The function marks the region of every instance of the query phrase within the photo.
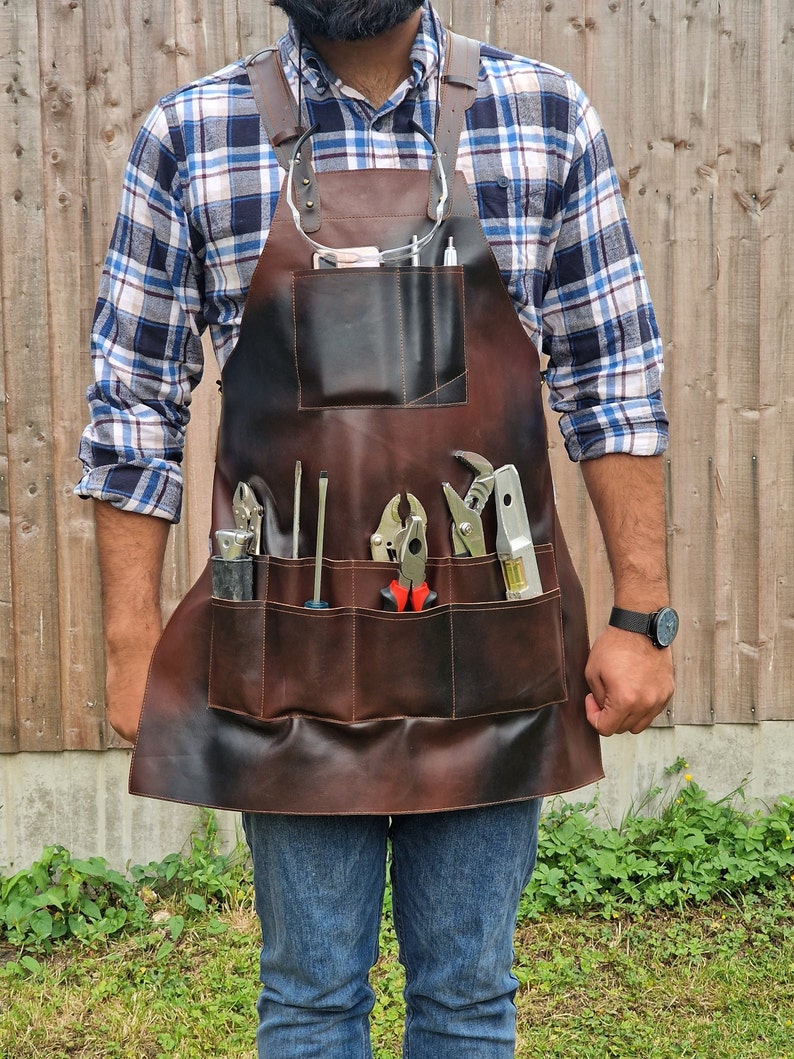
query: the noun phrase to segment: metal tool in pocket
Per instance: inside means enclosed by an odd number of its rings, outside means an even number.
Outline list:
[[[372,559],[376,561],[389,562],[396,562],[398,558],[397,536],[404,527],[404,523],[399,513],[402,494],[398,493],[386,504],[375,532],[370,536],[370,547]],[[427,517],[425,509],[417,498],[411,493],[405,493],[411,515],[419,517],[425,529],[427,525]]]
[[[482,523],[481,513],[494,487],[494,470],[492,465],[482,456],[477,453],[459,450],[455,452],[455,457],[467,467],[475,476],[464,497],[460,497],[447,481],[441,484],[452,518],[452,540],[453,556],[481,556],[487,554]]]
[[[215,535],[220,554],[212,556],[211,564],[212,572],[212,591],[215,598],[237,601],[245,601],[253,599],[253,559],[250,549],[253,539],[252,531],[236,530],[218,530]]]
[[[249,548],[250,553],[254,555],[261,553],[261,537],[264,509],[259,502],[251,485],[247,482],[240,481],[236,488],[233,500],[233,517],[238,531],[252,533],[252,538]]]
[[[502,566],[508,600],[527,599],[543,593],[532,537],[519,475],[515,466],[508,464],[494,471],[494,489],[497,517],[496,551]]]
[[[412,493],[405,493],[410,513],[403,522],[399,512],[402,495],[398,493],[386,504],[376,530],[370,537],[370,547],[373,560],[385,562],[398,562],[398,574],[381,593],[383,609],[395,612],[428,610],[436,601],[438,595],[429,588],[425,579],[427,552],[426,534],[427,516],[424,507]]]
[[[407,519],[404,527],[398,532],[396,540],[399,574],[388,586],[380,591],[384,610],[401,613],[407,610],[418,612],[431,608],[437,600],[437,594],[430,589],[425,578],[427,551],[425,528],[421,517],[412,514]]]
[[[234,493],[232,509],[236,530],[218,530],[215,536],[219,554],[212,557],[212,589],[214,597],[236,601],[245,601],[253,599],[253,555],[260,553],[263,515],[263,509],[249,483],[239,482]]]

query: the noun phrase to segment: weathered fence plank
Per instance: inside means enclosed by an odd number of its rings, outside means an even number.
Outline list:
[[[501,0],[496,6],[494,16],[493,43],[506,50],[515,52],[533,58],[539,58],[541,51],[541,12],[539,4],[526,3],[525,0]]]
[[[0,125],[0,200],[3,205],[2,301],[5,357],[6,417],[9,459],[8,474],[16,696],[17,748],[21,750],[51,749],[61,745],[61,729],[58,633],[59,626],[53,464],[51,375],[48,351],[48,305],[44,271],[45,217],[41,169],[42,139],[39,81],[38,27],[35,7],[18,0],[3,6],[1,17],[11,48],[2,65],[6,119]]]
[[[758,433],[759,543],[759,680],[758,711],[759,719],[778,719],[792,715],[779,689],[794,687],[794,257],[791,234],[794,205],[794,16],[791,6],[764,0],[761,54],[761,70],[783,72],[764,78],[761,129],[761,181],[757,191],[760,214],[759,415]]]
[[[719,125],[720,131],[717,235],[721,262],[717,284],[719,308],[716,350],[717,411],[715,456],[716,576],[716,611],[715,650],[720,663],[715,675],[715,698],[719,720],[751,722],[757,720],[759,661],[758,632],[758,566],[759,516],[758,493],[759,340],[761,255],[759,189],[762,185],[759,87],[766,77],[761,64],[762,5],[755,0],[737,0],[732,5],[721,4]]]
[[[95,621],[86,622],[86,596],[94,598],[93,525],[87,506],[76,511],[72,488],[79,471],[75,448],[76,423],[74,413],[83,399],[85,362],[84,309],[92,293],[83,289],[85,133],[86,99],[84,90],[85,68],[82,8],[78,5],[40,3],[39,8],[43,174],[45,278],[49,312],[49,350],[52,393],[53,470],[56,521],[58,598],[60,605],[59,651],[61,686],[69,689],[62,702],[62,746],[71,749],[92,749],[97,745],[102,721],[101,643]]]
[[[18,750],[16,706],[15,651],[11,549],[12,532],[10,519],[8,431],[5,395],[8,391],[6,380],[6,360],[10,357],[15,337],[11,320],[6,322],[4,308],[5,301],[0,291],[0,335],[2,339],[2,355],[0,359],[0,753]],[[16,45],[11,30],[13,9],[0,9],[0,127],[10,129],[15,121]],[[0,231],[5,231],[5,213],[16,208],[12,189],[6,188],[0,175]],[[13,254],[13,249],[0,238],[0,277],[5,276],[5,259]],[[0,138],[0,144],[4,152],[10,148],[15,152],[18,146]],[[10,189],[12,198],[7,197]]]
[[[682,703],[689,723],[713,723],[716,718],[714,698],[714,555],[712,475],[716,410],[715,375],[717,358],[713,339],[717,326],[717,248],[714,226],[715,220],[716,162],[719,150],[717,97],[719,20],[719,0],[678,0],[674,3],[669,74],[672,96],[669,135],[673,143],[672,167],[671,268],[669,276],[655,278],[670,289],[665,328],[667,370],[663,381],[671,422],[669,513],[671,596],[680,603],[682,629],[676,652],[681,661],[676,703]]]

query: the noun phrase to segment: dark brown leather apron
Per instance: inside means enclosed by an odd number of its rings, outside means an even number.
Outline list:
[[[420,262],[369,268],[313,269],[311,248],[296,228],[282,193],[247,297],[238,344],[222,372],[223,400],[213,497],[213,529],[234,527],[231,502],[238,481],[250,482],[264,506],[263,555],[255,559],[254,600],[236,603],[212,598],[209,567],[177,608],[154,654],[130,779],[132,793],[218,807],[268,812],[323,814],[393,814],[478,806],[567,791],[602,777],[598,738],[585,719],[587,636],[583,596],[555,514],[537,352],[521,325],[482,230],[463,174],[453,172],[460,128],[476,85],[477,45],[451,35],[437,139],[453,182],[448,215]],[[305,147],[295,185],[304,227],[326,246],[401,246],[430,229],[439,187],[427,172],[403,170],[324,172],[316,179]],[[492,550],[485,557],[453,557],[443,481],[465,494],[472,475],[453,455],[458,450],[474,450],[496,466],[512,462],[520,472],[544,592],[533,599],[507,601],[500,564]],[[427,510],[428,582],[439,599],[422,613],[384,613],[379,594],[395,575],[395,566],[369,558],[369,541],[387,501],[398,492],[415,494]],[[267,50],[248,67],[265,125],[283,163],[301,130],[273,52]],[[317,481],[321,469],[329,473],[322,588],[327,610],[305,609],[313,588]],[[300,559],[291,559],[295,460],[303,464]],[[493,550],[496,530],[493,498],[483,512],[486,540]],[[443,265],[443,251],[452,236],[460,264]]]

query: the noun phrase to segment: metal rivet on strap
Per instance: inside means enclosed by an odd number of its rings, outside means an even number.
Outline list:
[[[302,182],[304,186],[308,186],[310,183],[310,179],[308,178],[304,178]]]
[[[310,209],[314,207],[314,202],[310,200],[306,202],[306,206]]]

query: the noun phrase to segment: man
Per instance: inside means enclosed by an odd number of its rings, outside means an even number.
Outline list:
[[[95,319],[92,421],[83,438],[81,495],[95,497],[106,631],[108,716],[115,729],[137,743],[130,786],[136,793],[243,809],[263,933],[260,1056],[368,1056],[369,970],[374,958],[389,842],[395,918],[407,978],[405,1052],[414,1059],[512,1056],[515,1030],[511,943],[518,900],[534,866],[540,798],[599,778],[597,735],[643,731],[673,694],[670,643],[677,619],[668,607],[661,462],[667,426],[658,390],[662,358],[651,307],[602,130],[581,90],[556,70],[452,37],[417,0],[278,0],[292,21],[278,48],[199,81],[160,101],[135,141]],[[168,525],[180,515],[179,463],[190,393],[203,371],[199,333],[209,325],[222,372],[223,402],[213,502],[214,559],[160,638],[159,586]],[[570,455],[580,463],[604,536],[614,578],[616,610],[589,650],[581,597],[554,514],[536,348],[550,357],[546,377]],[[520,488],[535,548],[495,557],[496,535],[508,536]]]

